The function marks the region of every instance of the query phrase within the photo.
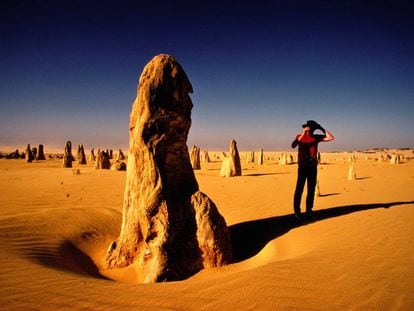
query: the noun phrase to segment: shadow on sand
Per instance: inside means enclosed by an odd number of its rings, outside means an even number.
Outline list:
[[[247,259],[255,255],[263,249],[268,242],[286,233],[292,229],[315,222],[356,212],[365,210],[381,208],[389,208],[393,206],[400,205],[414,204],[414,200],[413,201],[399,202],[353,205],[343,206],[314,211],[315,219],[311,221],[298,221],[292,214],[245,222],[233,225],[229,227],[233,251],[233,262],[239,262]],[[90,276],[101,279],[107,279],[99,271],[95,264],[89,256],[83,252],[70,241],[66,241],[57,247],[36,244],[20,249],[26,258],[41,265],[63,271]]]
[[[389,208],[398,205],[414,204],[414,201],[409,201],[405,202],[376,203],[372,204],[361,204],[333,207],[328,209],[320,210],[314,212],[315,219],[308,221],[298,221],[292,214],[245,222],[233,225],[229,227],[233,251],[233,262],[239,262],[245,260],[255,255],[263,249],[268,242],[286,233],[292,229],[312,223],[327,219],[365,210],[381,208]]]
[[[22,252],[26,258],[43,266],[53,268],[57,270],[83,275],[88,275],[96,278],[107,279],[99,273],[99,271],[92,259],[78,248],[70,241],[65,241],[57,248],[46,246],[33,246],[22,250]]]
[[[253,173],[251,174],[245,174],[242,176],[249,177],[265,176],[270,175],[281,175],[290,174],[288,173]]]

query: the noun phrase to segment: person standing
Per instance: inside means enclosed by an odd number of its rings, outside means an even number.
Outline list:
[[[313,219],[313,207],[315,190],[317,179],[318,151],[318,144],[321,142],[326,142],[334,140],[333,135],[314,120],[308,120],[306,124],[302,125],[302,133],[297,135],[292,143],[292,148],[299,146],[298,151],[298,174],[294,197],[294,215],[298,220],[302,220],[300,204],[305,182],[307,183],[306,212],[306,216]],[[315,130],[319,130],[324,134],[315,134]]]

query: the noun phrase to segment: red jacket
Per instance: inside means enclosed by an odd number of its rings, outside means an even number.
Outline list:
[[[318,144],[324,139],[325,135],[311,135],[307,132],[303,137],[301,141],[298,141],[298,137],[302,135],[300,134],[297,135],[293,144],[292,143],[292,147],[295,142],[299,145],[298,156],[298,163],[300,166],[304,166],[317,165]]]

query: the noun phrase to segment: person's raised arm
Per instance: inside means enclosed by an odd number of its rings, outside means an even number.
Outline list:
[[[326,133],[325,139],[324,137],[322,141],[326,142],[334,140],[334,136],[327,130],[325,130],[325,135]]]
[[[309,127],[305,127],[300,135],[297,137],[295,139],[292,143],[292,148],[295,148],[298,144],[303,138],[306,132],[307,132],[311,129]]]

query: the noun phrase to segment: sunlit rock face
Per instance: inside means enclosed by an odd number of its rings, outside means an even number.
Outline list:
[[[134,265],[138,281],[147,283],[185,279],[204,268],[224,265],[231,261],[231,247],[228,230],[224,219],[218,211],[214,203],[204,194],[200,192],[192,167],[186,142],[191,123],[191,112],[193,105],[189,95],[192,91],[192,86],[181,66],[172,56],[163,54],[155,57],[146,65],[140,77],[136,98],[130,116],[130,144],[128,156],[126,183],[124,197],[122,226],[119,238],[110,245],[105,261],[108,268],[118,268]]]
[[[222,164],[220,172],[220,176],[226,177],[241,176],[242,174],[241,164],[240,159],[239,153],[237,148],[237,144],[235,140],[231,140],[230,143],[229,151],[229,155],[223,154],[224,155]]]

